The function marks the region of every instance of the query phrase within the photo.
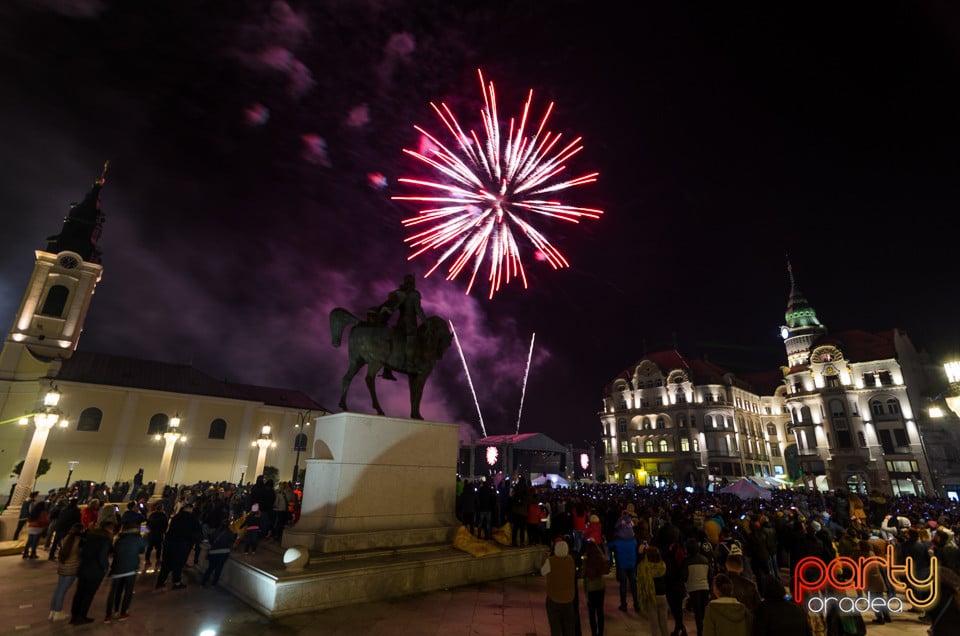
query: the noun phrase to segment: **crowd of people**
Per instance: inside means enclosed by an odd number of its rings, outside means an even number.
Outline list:
[[[522,480],[485,480],[458,483],[458,516],[471,533],[484,537],[494,527],[510,526],[512,545],[544,544],[551,550],[542,572],[547,578],[547,608],[552,634],[580,634],[580,586],[585,597],[591,636],[604,634],[604,577],[612,568],[619,585],[618,610],[647,616],[653,636],[710,635],[840,636],[866,633],[868,624],[882,624],[893,620],[887,603],[875,603],[868,613],[841,611],[835,603],[821,613],[812,613],[795,601],[794,576],[797,564],[806,557],[816,557],[827,563],[838,557],[886,558],[888,546],[893,546],[897,565],[910,557],[915,580],[929,579],[934,571],[940,583],[936,605],[910,614],[911,619],[926,623],[932,635],[953,633],[960,617],[960,552],[954,536],[960,529],[960,505],[954,500],[931,497],[887,497],[875,491],[863,496],[840,489],[827,491],[770,490],[767,498],[741,499],[734,495],[666,488],[635,488],[612,484],[593,484],[568,488],[532,487]],[[858,593],[886,600],[897,595],[883,567],[870,567]],[[820,593],[846,595],[845,585],[836,590],[827,586]],[[839,567],[837,579],[854,575]]]
[[[255,554],[260,540],[281,541],[284,529],[295,521],[301,493],[288,482],[275,483],[261,476],[251,485],[203,482],[187,486],[166,487],[162,497],[151,500],[145,487],[119,490],[131,494],[129,500],[114,495],[101,484],[80,481],[69,488],[49,491],[45,497],[33,491],[21,506],[14,538],[27,534],[22,559],[39,559],[38,549],[47,551],[46,559],[57,562],[57,580],[50,603],[49,621],[69,620],[75,626],[95,621],[89,614],[96,593],[106,578],[110,584],[103,621],[108,623],[128,620],[133,597],[134,585],[140,575],[155,574],[155,589],[162,590],[171,579],[173,591],[185,588],[183,569],[201,566],[201,553],[206,555],[206,566],[201,578],[201,586],[216,585],[232,550],[243,550],[245,555]],[[67,593],[76,584],[69,611],[64,610]]]

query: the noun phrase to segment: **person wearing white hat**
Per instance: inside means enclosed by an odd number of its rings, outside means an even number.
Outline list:
[[[541,573],[546,579],[546,607],[551,636],[574,636],[575,630],[576,615],[574,605],[576,589],[576,565],[569,553],[569,545],[563,540],[557,540],[553,546],[553,555],[547,557],[541,569]]]

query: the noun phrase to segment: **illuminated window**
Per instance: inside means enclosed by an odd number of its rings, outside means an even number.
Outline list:
[[[621,442],[621,446],[620,451],[625,454],[630,452],[629,451],[629,447],[628,443],[626,440],[622,441]]]
[[[681,452],[690,452],[690,439],[685,437],[680,439]]]
[[[663,439],[659,441],[659,452],[663,453],[668,452],[668,442]]]
[[[686,417],[682,414],[678,416],[678,427],[682,429],[687,427],[686,426]]]
[[[700,450],[699,440],[698,438],[694,438],[692,439],[692,443],[693,451],[695,452],[699,452]]]

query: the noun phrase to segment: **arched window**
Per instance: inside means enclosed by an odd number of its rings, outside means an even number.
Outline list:
[[[668,452],[668,444],[667,440],[663,439],[661,439],[658,444],[659,448],[659,452],[663,453]]]
[[[884,410],[883,403],[878,399],[874,399],[870,401],[870,405],[871,411],[874,416],[881,416],[884,414]]]
[[[95,407],[90,407],[83,410],[79,417],[76,430],[78,431],[97,432],[99,430],[103,414],[101,410]]]
[[[651,426],[649,418],[644,418],[642,424],[643,431],[644,430],[650,430]]]
[[[166,431],[169,418],[166,414],[161,413],[157,413],[150,418],[147,434],[152,436],[161,435]]]
[[[646,440],[644,443],[644,452],[648,453],[652,453],[654,448],[652,440]]]
[[[710,428],[716,428],[716,423],[715,425],[714,419],[712,415],[708,415],[706,416],[705,417],[705,427]]]
[[[694,437],[691,441],[692,441],[692,447],[694,452],[699,452],[700,450],[699,438],[698,437]]]
[[[225,439],[226,434],[227,424],[225,420],[221,418],[217,418],[211,422],[209,430],[208,439]]]
[[[661,430],[665,428],[665,421],[663,417],[662,416],[657,418],[656,424],[656,428]]]
[[[69,294],[68,288],[61,285],[55,285],[50,288],[48,292],[42,308],[39,313],[47,316],[62,317]]]
[[[900,408],[898,400],[892,398],[887,400],[887,412],[890,414],[900,414]]]

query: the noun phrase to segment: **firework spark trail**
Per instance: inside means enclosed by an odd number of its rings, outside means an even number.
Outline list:
[[[404,153],[435,170],[445,182],[401,177],[400,182],[419,189],[421,193],[391,199],[428,205],[402,222],[407,229],[424,223],[427,227],[404,238],[412,250],[408,261],[428,252],[440,254],[426,276],[445,264],[447,280],[454,280],[465,270],[470,270],[466,294],[470,293],[486,261],[490,299],[504,285],[518,278],[527,289],[528,281],[520,248],[528,245],[554,269],[569,267],[569,262],[544,234],[533,227],[532,221],[546,219],[577,223],[583,218],[599,219],[603,210],[567,205],[560,201],[538,197],[595,182],[599,173],[594,172],[571,178],[560,177],[566,169],[565,163],[583,150],[580,137],[561,144],[562,135],[545,129],[555,104],[550,103],[539,122],[530,119],[534,91],[529,91],[518,122],[512,116],[502,132],[494,83],[485,81],[478,70],[483,98],[481,113],[482,136],[473,130],[466,132],[447,105],[430,103],[432,108],[455,143],[449,147],[422,127],[414,126],[415,130],[431,143],[429,149],[419,151],[404,149]],[[518,239],[519,235],[528,239],[523,244]]]
[[[531,364],[533,350],[534,348],[535,332],[531,336],[531,341],[526,368],[523,381],[520,405],[516,429],[516,434],[519,434],[520,421],[521,419],[527,381],[528,376]]]
[[[476,393],[474,389],[469,371],[461,345],[454,326],[451,319],[449,322],[457,348],[463,364],[467,380],[477,409],[479,421],[481,428],[482,434],[485,438],[487,435],[483,421]]]

